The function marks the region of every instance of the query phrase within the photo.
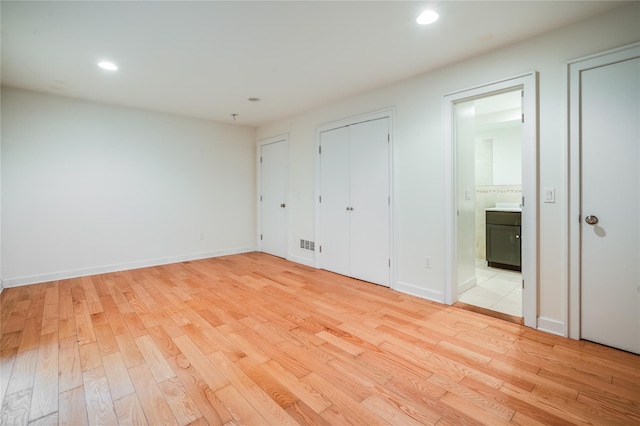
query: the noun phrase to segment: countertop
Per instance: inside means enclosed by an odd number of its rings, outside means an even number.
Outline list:
[[[508,212],[517,212],[521,213],[522,211],[523,210],[519,207],[493,207],[485,209],[485,211],[489,211]]]

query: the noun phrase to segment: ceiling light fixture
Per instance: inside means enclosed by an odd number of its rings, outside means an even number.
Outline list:
[[[107,61],[103,61],[98,63],[98,66],[103,69],[111,71],[115,71],[118,70],[118,66],[111,62]]]
[[[427,25],[433,23],[438,20],[439,16],[440,15],[436,12],[432,10],[426,10],[420,14],[416,20],[418,24],[423,25]]]

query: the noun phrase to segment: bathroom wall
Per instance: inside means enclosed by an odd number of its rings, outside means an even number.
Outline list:
[[[485,259],[486,255],[485,242],[485,209],[493,207],[498,203],[521,203],[522,195],[521,136],[521,126],[519,122],[514,123],[509,122],[476,132],[475,137],[475,172],[476,176],[475,211],[475,259]]]

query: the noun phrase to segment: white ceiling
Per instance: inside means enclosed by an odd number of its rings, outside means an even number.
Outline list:
[[[416,75],[462,59],[483,53],[586,18],[621,5],[615,1],[433,1],[192,1],[87,1],[1,2],[2,58],[2,85],[225,122],[234,122],[230,114],[239,114],[236,124],[255,126],[313,108],[331,101]],[[428,6],[440,12],[440,20],[430,26],[417,26],[414,18]],[[95,63],[108,58],[119,65],[120,71],[110,72],[99,69]],[[262,102],[250,103],[248,97],[258,97]]]

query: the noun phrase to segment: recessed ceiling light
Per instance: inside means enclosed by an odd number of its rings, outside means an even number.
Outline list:
[[[118,70],[118,67],[114,63],[106,61],[103,61],[98,63],[98,66],[103,69],[107,70],[112,71]]]
[[[432,10],[426,10],[420,14],[416,20],[418,24],[423,25],[427,25],[432,23],[438,20],[439,16],[440,15],[436,12]]]

